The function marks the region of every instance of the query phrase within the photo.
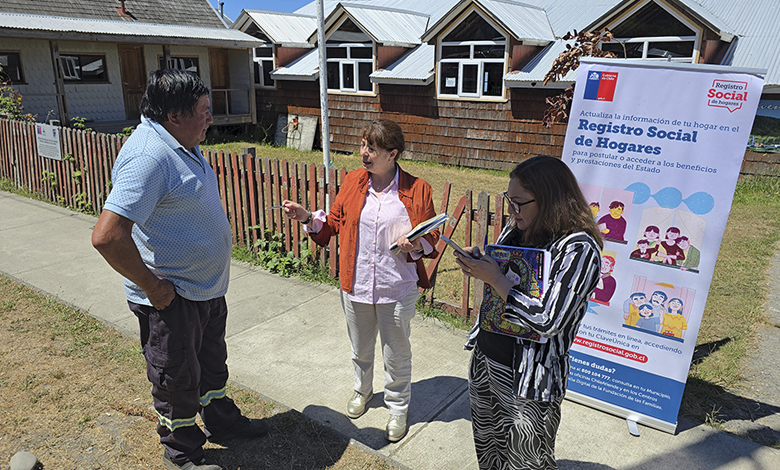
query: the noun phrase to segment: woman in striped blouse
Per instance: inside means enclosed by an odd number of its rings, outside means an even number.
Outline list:
[[[565,393],[570,364],[569,351],[587,307],[587,302],[599,280],[601,235],[574,176],[562,161],[553,157],[537,156],[524,161],[511,172],[507,191],[503,195],[509,204],[510,221],[499,236],[498,244],[544,248],[551,253],[550,282],[541,298],[529,296],[502,274],[496,261],[488,256],[482,256],[476,247],[466,248],[475,258],[456,255],[458,263],[464,273],[491,285],[506,301],[505,317],[521,326],[539,333],[547,342],[535,342],[479,330],[476,324],[470,333],[466,349],[473,349],[469,372],[469,388],[474,438],[480,469],[557,469],[554,454],[555,439],[560,419],[561,402]]]

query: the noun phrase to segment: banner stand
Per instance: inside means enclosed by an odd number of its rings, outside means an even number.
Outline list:
[[[571,364],[566,397],[576,402],[625,418],[630,434],[638,435],[638,423],[672,434],[676,432],[679,411],[714,270],[749,137],[763,89],[763,70],[668,62],[583,58],[580,62],[561,160],[572,168],[604,240],[599,280],[570,351]]]

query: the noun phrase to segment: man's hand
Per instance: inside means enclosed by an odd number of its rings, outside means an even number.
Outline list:
[[[174,300],[176,293],[174,284],[170,280],[160,278],[159,281],[155,287],[145,292],[149,300],[154,308],[159,311],[163,310],[169,306]]]
[[[144,291],[155,309],[161,310],[169,306],[175,296],[175,288],[171,281],[157,277],[144,263],[132,237],[132,228],[134,223],[130,220],[108,210],[103,210],[93,231],[92,238],[92,244],[110,265],[120,274],[134,283]]]

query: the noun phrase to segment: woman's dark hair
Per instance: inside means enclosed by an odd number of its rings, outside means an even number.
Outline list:
[[[374,121],[363,129],[362,134],[362,138],[366,140],[370,145],[378,147],[388,151],[397,150],[395,161],[397,161],[405,148],[405,141],[402,129],[396,122],[386,119],[380,119]]]
[[[520,163],[510,174],[510,178],[515,178],[524,189],[532,194],[538,207],[537,215],[523,234],[525,242],[535,246],[542,246],[565,235],[582,231],[591,236],[599,246],[603,247],[601,234],[593,218],[592,213],[571,170],[560,159],[540,155],[528,159]]]
[[[197,103],[201,96],[209,94],[209,89],[201,79],[195,73],[174,69],[156,70],[149,74],[146,89],[141,101],[140,110],[142,115],[157,122],[167,122],[169,113],[180,113],[191,116]]]

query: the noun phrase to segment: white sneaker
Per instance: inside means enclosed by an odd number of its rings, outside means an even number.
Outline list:
[[[365,395],[355,390],[353,397],[348,401],[347,410],[347,416],[353,419],[355,419],[363,415],[367,409],[367,406],[373,396],[373,392]]]

